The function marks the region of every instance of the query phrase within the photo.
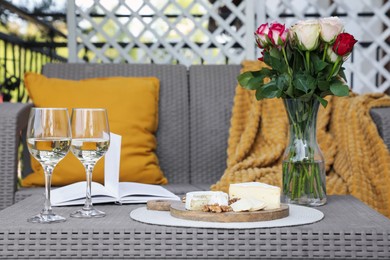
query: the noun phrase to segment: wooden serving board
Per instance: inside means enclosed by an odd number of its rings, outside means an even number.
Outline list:
[[[176,202],[171,204],[170,209],[170,214],[174,217],[182,219],[198,221],[217,222],[252,222],[273,220],[283,218],[289,216],[289,207],[285,204],[281,204],[280,209],[264,210],[248,212],[227,212],[219,213],[196,211],[185,210],[185,204],[181,202]]]

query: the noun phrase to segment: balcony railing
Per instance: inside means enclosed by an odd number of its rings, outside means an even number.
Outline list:
[[[4,33],[0,32],[0,102],[6,101],[19,102],[27,102],[29,98],[24,86],[23,78],[26,72],[35,72],[40,73],[43,65],[49,62],[66,62],[67,59],[57,54],[57,49],[67,47],[66,42],[54,42],[54,36],[60,37],[66,39],[66,35],[60,32],[48,24],[38,19],[24,11],[3,0],[0,0],[0,9],[5,10],[9,13],[15,14],[20,18],[34,24],[46,33],[48,37],[45,37],[46,41],[25,40],[18,36],[8,33]]]

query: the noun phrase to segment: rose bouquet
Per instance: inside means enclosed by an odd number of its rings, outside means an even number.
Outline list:
[[[267,66],[258,71],[245,72],[238,76],[238,80],[241,86],[254,91],[257,100],[268,98],[283,98],[289,120],[290,130],[290,140],[284,155],[283,166],[283,193],[287,202],[314,205],[321,205],[326,203],[325,170],[323,157],[316,140],[316,121],[319,104],[327,107],[327,102],[324,98],[328,95],[348,96],[349,88],[346,84],[346,78],[344,72],[343,63],[349,56],[356,41],[353,36],[343,31],[344,27],[340,19],[336,17],[329,17],[316,20],[301,21],[287,29],[282,23],[263,24],[256,30],[255,35],[257,45],[262,51],[261,59]]]

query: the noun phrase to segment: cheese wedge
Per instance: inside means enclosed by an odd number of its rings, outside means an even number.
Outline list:
[[[201,211],[204,205],[214,205],[216,204],[222,206],[227,206],[228,204],[228,194],[225,193],[220,191],[198,191],[196,192],[188,192],[186,195],[186,199],[185,208],[188,210],[194,210]]]
[[[248,211],[258,211],[263,209],[268,205],[264,202],[253,198],[248,198],[248,199],[252,205],[251,209]]]
[[[281,191],[279,187],[274,186],[258,182],[248,182],[244,183],[230,184],[229,191],[229,195],[231,199],[234,198],[252,198],[266,203],[265,209],[273,209],[280,208],[280,201]]]

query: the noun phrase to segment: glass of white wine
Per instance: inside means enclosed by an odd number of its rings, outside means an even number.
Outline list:
[[[100,158],[107,152],[110,142],[110,133],[106,110],[102,108],[74,108],[72,112],[71,121],[71,126],[73,138],[71,144],[71,152],[80,160],[84,167],[86,172],[86,200],[82,209],[78,210],[70,215],[71,217],[82,218],[89,218],[104,217],[105,213],[94,208],[92,203],[91,192],[92,173],[95,165]]]
[[[43,168],[45,176],[45,196],[44,209],[37,215],[26,220],[29,222],[38,223],[49,223],[62,222],[67,219],[52,212],[50,199],[51,179],[52,173],[55,167],[65,156],[69,150],[71,142],[71,132],[69,122],[68,110],[65,108],[32,108],[29,117],[27,133],[27,141],[28,149],[32,156],[39,161]]]

